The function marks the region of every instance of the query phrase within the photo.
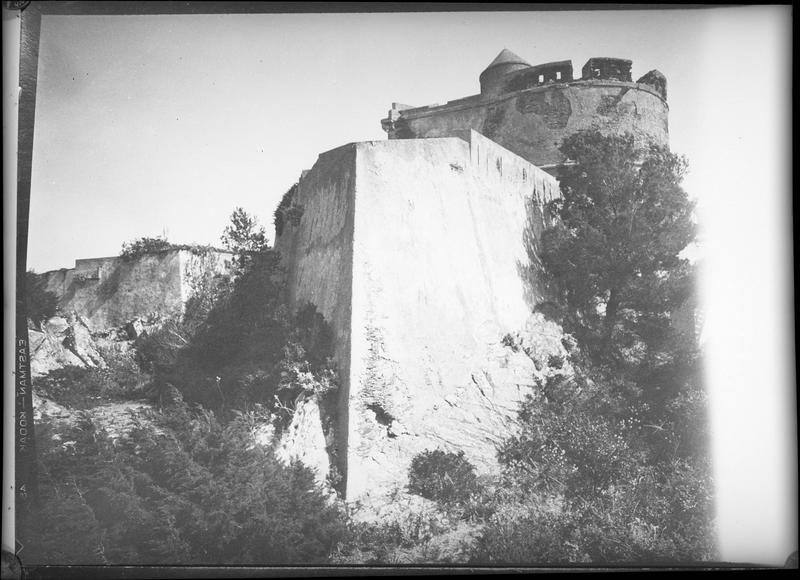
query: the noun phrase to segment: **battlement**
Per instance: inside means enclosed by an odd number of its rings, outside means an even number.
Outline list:
[[[589,59],[582,68],[582,79],[604,79],[617,80],[625,82],[631,82],[631,69],[632,61],[623,59],[594,57]]]
[[[573,78],[573,68],[570,60],[561,61],[532,66],[527,69],[519,71],[505,79],[503,84],[502,93],[507,93],[552,83],[572,82]]]
[[[632,83],[631,71],[632,61],[626,59],[602,57],[592,57],[582,66],[580,79],[574,79],[572,61],[566,60],[535,65],[529,65],[505,49],[500,55],[506,55],[503,61],[512,61],[513,66],[505,63],[497,64],[497,59],[480,74],[481,96],[490,97],[554,83],[570,83],[576,81],[614,81]],[[666,99],[666,81],[663,75],[657,71],[652,71],[637,81],[638,84],[650,87],[664,99]]]

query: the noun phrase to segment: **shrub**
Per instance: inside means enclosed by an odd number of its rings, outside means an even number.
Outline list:
[[[477,484],[474,466],[464,457],[464,452],[452,453],[439,450],[421,452],[412,459],[409,474],[408,490],[412,493],[445,504],[456,504],[466,502],[477,490]]]
[[[301,393],[323,397],[339,388],[333,361],[333,336],[330,327],[313,305],[304,305],[292,316],[283,305],[285,280],[277,252],[266,250],[256,256],[251,266],[234,282],[232,294],[220,299],[165,378],[180,388],[189,399],[217,409],[223,406],[241,408],[253,402],[274,406],[277,398],[282,409],[289,408]],[[199,374],[211,380],[197,380]],[[282,413],[286,422],[291,418]]]
[[[315,484],[312,472],[299,464],[282,466],[269,450],[253,444],[249,418],[243,415],[223,426],[211,412],[192,412],[185,405],[169,415],[154,415],[125,437],[113,441],[87,419],[55,436],[53,428],[45,424],[40,432],[40,488],[44,503],[25,520],[26,549],[30,564],[209,564],[214,565],[323,564],[345,530],[341,512],[329,503]]]
[[[666,443],[656,444],[653,425],[642,423],[642,409],[623,404],[631,399],[626,393],[627,384],[596,374],[590,378],[579,374],[570,378],[558,377],[541,384],[535,397],[529,396],[520,409],[521,432],[501,445],[498,456],[509,480],[530,494],[563,498],[558,512],[542,515],[522,506],[523,517],[512,522],[495,520],[484,530],[474,560],[490,563],[545,563],[578,562],[607,563],[687,562],[712,558],[714,554],[711,511],[711,483],[708,466],[701,457],[679,457],[673,444],[670,455],[664,452],[669,442],[680,440],[674,432],[676,425],[664,424],[657,431]]]
[[[146,378],[134,361],[127,357],[120,356],[109,358],[107,368],[68,366],[51,371],[46,376],[35,378],[35,386],[45,396],[62,405],[76,409],[86,409],[102,404],[135,398],[143,394],[141,390]]]
[[[274,223],[277,237],[282,235],[286,223],[296,226],[299,225],[304,209],[302,205],[297,203],[295,199],[298,189],[298,185],[296,182],[284,195],[274,213]]]
[[[530,510],[519,518],[491,518],[472,550],[471,561],[476,564],[551,564],[584,563],[602,564],[623,563],[656,564],[697,562],[714,558],[714,552],[710,540],[712,536],[707,513],[696,505],[690,517],[678,515],[669,499],[669,480],[674,484],[681,480],[686,484],[685,473],[661,474],[667,479],[659,484],[648,473],[642,472],[645,481],[629,487],[638,487],[638,493],[632,496],[624,489],[609,489],[606,493],[587,497],[584,502],[568,504],[560,511],[546,513]],[[699,496],[691,492],[694,501]],[[696,485],[703,486],[701,478]]]
[[[493,520],[483,531],[472,551],[470,562],[477,564],[550,564],[582,562],[586,560],[578,547],[571,540],[566,519],[548,513],[516,520],[508,521]]]
[[[167,239],[158,237],[154,238],[148,237],[142,237],[132,241],[123,243],[120,256],[124,259],[128,260],[136,258],[147,254],[159,252],[172,249],[173,245],[167,241]]]
[[[447,531],[447,527],[441,522],[441,515],[437,513],[427,513],[410,510],[397,517],[379,521],[360,521],[348,520],[346,533],[337,547],[333,557],[333,564],[370,564],[375,565],[421,563],[430,562],[432,554],[424,549],[435,537]]]
[[[35,324],[38,325],[43,321],[55,315],[57,310],[58,300],[57,296],[53,293],[46,290],[46,280],[31,270],[26,272],[25,283],[26,316]]]

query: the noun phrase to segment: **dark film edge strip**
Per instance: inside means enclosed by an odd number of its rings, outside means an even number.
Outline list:
[[[33,419],[33,406],[26,304],[27,243],[31,186],[32,157],[40,27],[41,17],[39,11],[29,7],[21,15],[20,80],[17,175],[16,302],[16,336],[14,345],[15,391],[15,466],[16,552],[20,559],[24,561],[24,547],[27,539],[19,535],[22,525],[30,510],[38,501],[35,437]]]

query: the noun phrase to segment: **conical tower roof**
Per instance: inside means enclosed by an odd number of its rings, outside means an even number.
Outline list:
[[[520,64],[526,66],[531,66],[529,63],[511,51],[506,48],[504,48],[491,63],[487,66],[485,70],[488,70],[496,66],[506,64]]]

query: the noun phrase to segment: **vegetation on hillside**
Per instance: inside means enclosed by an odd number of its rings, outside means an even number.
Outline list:
[[[295,183],[284,195],[274,213],[274,223],[277,235],[281,237],[286,223],[295,226],[299,224],[304,211],[304,207],[298,203],[296,199],[298,188],[298,183]]]
[[[236,207],[230,218],[230,223],[224,230],[221,240],[224,248],[235,254],[237,265],[240,271],[245,270],[249,264],[252,256],[265,251],[269,246],[264,227],[258,224],[257,219],[249,215],[242,207]]]
[[[431,549],[435,544],[429,537],[420,541],[428,548],[411,554],[408,545],[413,537],[408,529],[358,528],[360,546],[348,544],[349,553],[361,554],[365,546],[371,546],[370,557],[389,561],[400,556],[405,562],[446,561],[456,553],[472,564],[668,564],[706,561],[715,557],[711,472],[707,444],[706,396],[700,381],[700,354],[694,331],[674,322],[692,291],[694,272],[680,252],[693,240],[692,205],[679,185],[686,162],[660,146],[638,147],[631,136],[607,136],[589,131],[566,138],[561,149],[575,164],[561,168],[561,197],[550,204],[543,232],[526,236],[532,261],[541,263],[546,280],[536,285],[549,314],[563,325],[569,362],[551,356],[546,380],[539,380],[518,411],[519,431],[497,449],[502,473],[495,477],[475,477],[465,457],[441,450],[427,451],[414,458],[409,473],[409,491],[435,501],[448,523],[438,537],[459,533],[464,545],[446,555]],[[386,542],[379,550],[368,538],[381,537]],[[514,347],[510,335],[503,342]]]
[[[46,289],[46,280],[42,277],[36,274],[33,270],[28,270],[25,276],[25,305],[27,317],[34,325],[38,326],[43,321],[55,315],[58,307],[58,299],[56,295]]]
[[[528,395],[519,412],[520,432],[502,444],[497,454],[504,471],[491,487],[462,489],[468,499],[461,516],[480,514],[483,528],[469,558],[474,563],[511,564],[582,563],[683,563],[712,559],[715,554],[711,473],[707,445],[706,397],[700,381],[700,353],[693,328],[683,328],[673,321],[692,291],[694,272],[681,253],[693,239],[692,205],[680,185],[686,162],[661,146],[637,147],[632,136],[607,136],[591,131],[572,135],[562,144],[562,152],[575,163],[561,169],[561,198],[549,204],[549,224],[539,238],[529,235],[531,259],[541,260],[553,296],[546,296],[551,312],[576,340],[570,344],[570,373],[563,371],[563,361],[549,360],[553,372]]]
[[[106,368],[62,368],[36,381],[39,393],[71,409],[78,420],[66,425],[46,419],[36,426],[39,441],[40,505],[21,523],[20,536],[26,539],[27,562],[47,564],[323,564],[344,531],[343,515],[316,483],[311,471],[298,464],[282,465],[268,445],[255,444],[254,432],[271,424],[277,433],[292,420],[293,407],[301,397],[318,397],[324,410],[331,407],[328,398],[339,386],[331,359],[333,344],[330,328],[312,304],[290,313],[284,305],[284,278],[277,253],[267,246],[262,227],[238,207],[222,240],[236,255],[238,268],[233,279],[214,277],[200,280],[183,316],[163,321],[139,335],[131,352],[107,360]],[[97,406],[133,398],[150,398],[156,404],[132,432],[113,435],[100,430],[91,413]],[[129,256],[163,247],[162,243],[131,243]]]
[[[131,241],[123,243],[120,255],[123,259],[131,260],[147,254],[160,252],[173,249],[173,245],[164,237],[142,237]]]
[[[667,564],[707,560],[715,558],[710,470],[707,446],[706,398],[700,379],[700,354],[694,331],[675,322],[692,292],[695,272],[681,254],[693,238],[692,206],[680,185],[686,162],[660,146],[639,147],[631,136],[607,136],[591,131],[567,137],[561,149],[574,163],[561,169],[561,198],[549,203],[547,220],[530,220],[539,230],[527,236],[529,256],[543,267],[546,314],[563,324],[568,360],[556,355],[536,367],[548,365],[518,411],[519,431],[498,447],[500,474],[478,476],[464,454],[442,449],[425,450],[411,461],[405,495],[434,510],[408,512],[404,520],[355,522],[329,503],[305,467],[279,464],[269,447],[254,444],[253,430],[269,421],[277,435],[288,426],[297,403],[310,396],[320,401],[326,435],[331,435],[338,379],[331,359],[335,337],[312,304],[293,312],[286,309],[285,278],[277,253],[268,247],[263,227],[238,207],[222,239],[238,260],[233,277],[204,279],[184,315],[143,333],[135,342],[136,363],[53,373],[39,384],[49,396],[76,409],[141,393],[159,403],[129,436],[111,439],[86,417],[68,430],[54,431],[52,423],[43,423],[41,458],[42,506],[25,524],[42,562],[264,564],[459,562],[477,564]],[[275,213],[277,233],[302,215],[292,187]],[[509,334],[502,342],[513,349],[515,339]]]
[[[141,369],[132,356],[122,354],[114,356],[106,356],[106,368],[69,366],[53,370],[43,377],[36,379],[35,384],[40,395],[59,404],[75,410],[85,410],[101,404],[119,402],[142,398],[146,395],[145,386],[149,377]]]
[[[126,436],[114,439],[84,418],[73,427],[56,429],[49,422],[38,424],[40,447],[40,508],[24,522],[21,537],[25,538],[27,564],[170,564],[248,565],[253,564],[324,563],[344,531],[342,515],[316,486],[311,472],[300,464],[282,465],[268,448],[252,444],[253,413],[239,413],[234,420],[223,423],[214,413],[179,404],[171,407],[168,413],[152,413]]]
[[[212,245],[195,243],[187,244],[182,244],[170,242],[165,235],[158,237],[140,237],[123,243],[120,253],[120,257],[128,260],[132,260],[141,257],[145,255],[177,250],[182,250],[189,251],[197,255],[203,255],[216,251],[227,250],[233,252],[234,250],[223,243],[223,248],[219,248]],[[240,207],[236,211],[242,211]]]
[[[450,453],[438,449],[423,452],[414,457],[409,468],[409,479],[408,488],[410,492],[432,500],[447,504],[452,504],[467,501],[477,488],[477,480],[474,467],[465,459],[464,452]]]

